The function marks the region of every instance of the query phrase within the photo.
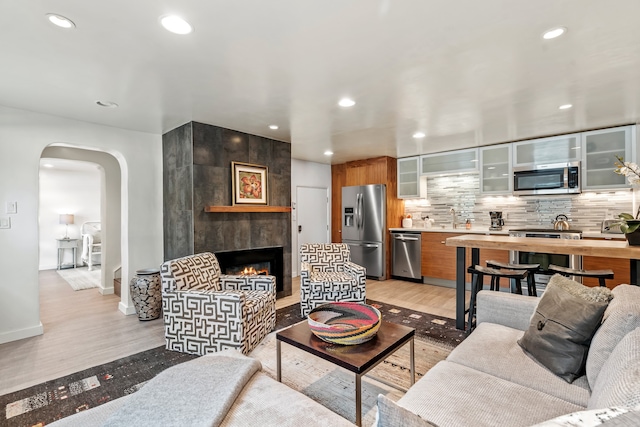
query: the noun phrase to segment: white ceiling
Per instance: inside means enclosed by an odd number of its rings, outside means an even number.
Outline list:
[[[192,120],[291,142],[293,158],[333,164],[383,155],[399,157],[640,122],[640,0],[453,0],[188,0],[95,0],[7,0],[0,2],[0,104],[123,128],[160,134]],[[180,14],[196,28],[194,33],[182,36],[169,33],[160,26],[157,18],[168,13]],[[44,14],[53,11],[76,22],[75,30],[62,30],[49,23]],[[542,31],[558,26],[568,27],[566,35],[554,40],[542,40]],[[336,105],[342,96],[351,96],[358,104],[347,110]],[[118,102],[119,109],[97,107],[96,100]],[[416,130],[427,134],[419,141],[411,137]],[[573,103],[571,110],[558,110],[559,104]],[[331,159],[322,154],[327,148],[336,153]],[[269,124],[278,124],[279,130],[269,130]]]

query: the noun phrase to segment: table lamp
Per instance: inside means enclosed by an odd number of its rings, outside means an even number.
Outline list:
[[[68,232],[68,225],[70,224],[74,224],[74,215],[72,214],[60,214],[59,217],[59,223],[65,225],[65,234],[64,239],[69,239]]]

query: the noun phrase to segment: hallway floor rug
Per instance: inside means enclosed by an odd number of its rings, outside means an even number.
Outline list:
[[[87,267],[70,268],[68,269],[56,270],[59,275],[75,290],[81,290],[100,287],[101,278],[101,271],[99,266],[94,268],[90,272]]]

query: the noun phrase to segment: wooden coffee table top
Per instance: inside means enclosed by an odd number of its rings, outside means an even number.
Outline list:
[[[306,320],[276,333],[276,338],[281,341],[303,350],[357,374],[363,374],[383,360],[396,350],[413,338],[415,334],[415,329],[393,323],[382,321],[376,337],[364,343],[355,345],[344,345],[329,343],[317,338],[311,331]]]

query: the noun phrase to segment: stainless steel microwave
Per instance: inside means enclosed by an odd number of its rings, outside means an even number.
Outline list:
[[[569,162],[565,163],[548,164],[513,168],[513,195],[534,195],[557,194],[573,194],[581,192],[580,167],[580,162]]]

